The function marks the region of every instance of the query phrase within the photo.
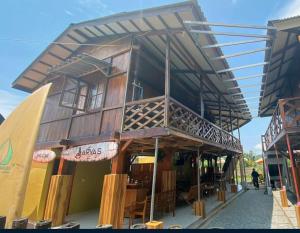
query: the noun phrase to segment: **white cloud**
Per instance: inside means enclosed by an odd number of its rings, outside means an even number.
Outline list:
[[[278,15],[277,13],[278,18],[286,18],[300,15],[300,0],[292,0],[280,10],[279,9]]]
[[[82,10],[83,10],[89,15],[93,14],[93,17],[101,16],[111,14],[115,13],[114,12],[110,10],[107,4],[102,1],[104,0],[78,0],[78,3],[81,9]]]
[[[65,13],[71,16],[75,15],[71,12],[72,11],[67,10],[64,10]]]
[[[254,147],[255,151],[260,151],[261,153],[262,149],[262,144],[260,143],[256,144]]]
[[[0,113],[6,118],[21,102],[24,98],[23,96],[20,96],[9,92],[5,90],[1,90],[0,88]]]

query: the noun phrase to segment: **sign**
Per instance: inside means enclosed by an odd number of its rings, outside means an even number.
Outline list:
[[[50,162],[55,159],[56,155],[54,151],[48,150],[37,150],[39,151],[35,151],[33,155],[33,161],[42,163],[46,163]]]
[[[0,182],[1,186],[0,199],[0,216],[6,216],[6,227],[9,228],[13,220],[22,217],[23,210],[26,191],[30,172],[33,154],[43,112],[47,97],[51,84],[49,84],[42,87],[27,97],[7,118],[0,126]]]
[[[91,162],[95,161],[108,160],[112,158],[117,155],[118,149],[118,144],[115,142],[101,142],[103,143],[92,144],[80,146],[68,149],[63,151],[62,154],[62,158],[66,160],[80,162],[80,161],[85,162]]]

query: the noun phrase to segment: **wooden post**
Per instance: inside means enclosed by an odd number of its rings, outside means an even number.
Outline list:
[[[205,204],[203,200],[201,200],[201,161],[200,163],[201,159],[200,148],[198,148],[197,155],[197,179],[198,193],[198,197],[197,202],[196,200],[194,204],[195,208],[195,215],[198,216],[202,216],[202,218],[204,218],[206,217],[205,210]]]
[[[300,227],[300,205],[296,204],[298,205],[295,205],[295,209],[297,222],[297,226]]]
[[[168,33],[166,36],[166,49],[165,54],[166,52],[165,63],[165,120],[164,118],[165,127],[168,127],[169,123],[169,107],[170,89],[170,39]]]
[[[125,172],[126,164],[126,150],[124,151],[119,150],[118,156],[117,154],[113,159],[112,157],[111,164],[111,174],[123,174]]]
[[[288,201],[287,196],[286,189],[281,189],[280,192],[281,203],[282,207],[288,207]]]
[[[246,190],[247,184],[246,170],[245,169],[244,158],[243,149],[242,152],[240,162],[241,178],[241,184],[243,181],[243,186],[244,190]],[[238,132],[238,137],[241,144],[240,130],[239,119],[239,118],[237,118]],[[242,173],[243,175],[243,180],[242,177]]]
[[[126,102],[128,90],[129,84],[130,75],[131,73],[132,59],[133,55],[132,57],[133,52],[134,40],[133,35],[131,38],[131,45],[129,55],[129,61],[127,69],[127,77],[125,85],[125,91],[123,104],[122,115],[120,131],[123,131],[125,115],[126,107]],[[106,99],[106,93],[103,99],[102,97],[102,102],[101,104],[103,108],[105,97]],[[105,91],[107,88],[108,82],[106,82]],[[103,110],[102,112],[102,117],[103,115]]]
[[[68,175],[55,175],[51,177],[51,179],[46,205],[44,217],[45,220],[51,220],[52,222],[52,226],[56,226],[61,225],[64,223],[65,215],[66,217],[70,191],[71,193],[72,176]]]
[[[122,228],[123,224],[124,214],[125,202],[126,192],[127,178],[127,174],[111,174],[109,175],[105,175],[103,185],[102,191],[100,211],[98,224],[109,224],[113,225],[113,228],[116,229]]]
[[[282,190],[283,188],[282,174],[281,171],[279,161],[279,157],[277,147],[275,142],[274,146],[277,162],[277,164],[279,175],[281,188]]]

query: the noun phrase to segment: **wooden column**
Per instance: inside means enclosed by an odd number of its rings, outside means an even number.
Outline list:
[[[277,166],[279,174],[280,181],[281,189],[283,188],[282,173],[280,167],[279,161],[279,157],[277,147],[275,142],[274,146],[276,157],[277,162]]]
[[[44,217],[45,220],[52,220],[52,226],[56,226],[61,225],[64,223],[65,216],[66,216],[69,199],[69,195],[71,191],[72,177],[73,176],[67,175],[56,175],[51,177],[51,179],[46,205]]]
[[[112,159],[111,170],[111,174],[122,174],[125,170],[124,166],[125,164],[125,152],[121,152],[123,153],[120,153]]]
[[[165,126],[168,127],[169,123],[169,107],[170,89],[170,39],[168,33],[166,36],[166,42],[165,59],[165,120]]]
[[[128,146],[130,145],[132,141],[128,141],[125,143],[120,143],[120,146],[119,150],[118,155],[115,156],[111,161],[111,173],[114,174],[121,174],[126,173],[127,159],[126,155]]]
[[[206,217],[205,208],[205,204],[203,200],[201,200],[201,166],[200,161],[201,159],[200,148],[198,148],[197,155],[197,178],[198,194],[198,198],[194,205],[195,207],[195,215],[198,216],[202,216],[202,218],[204,218]]]
[[[98,224],[112,224],[114,229],[118,229],[122,228],[123,224],[124,214],[125,202],[126,192],[127,178],[127,174],[112,174],[108,175],[105,175],[103,185],[102,191],[100,211]]]

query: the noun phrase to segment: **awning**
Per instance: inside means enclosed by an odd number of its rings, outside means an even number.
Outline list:
[[[48,72],[50,73],[54,73],[67,75],[69,76],[78,78],[94,72],[97,71],[101,71],[102,75],[108,76],[109,72],[109,70],[111,67],[111,63],[106,60],[101,60],[94,57],[90,55],[84,53],[73,57],[58,65],[51,67]]]

